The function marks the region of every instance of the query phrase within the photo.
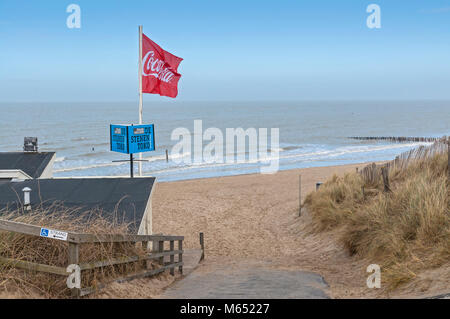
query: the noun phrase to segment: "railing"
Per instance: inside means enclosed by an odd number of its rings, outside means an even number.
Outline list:
[[[169,269],[171,275],[175,275],[175,268],[178,267],[179,273],[183,273],[183,244],[184,236],[147,235],[115,234],[90,234],[70,232],[63,232],[65,240],[68,244],[68,265],[78,265],[82,271],[105,267],[142,261],[156,260],[159,266],[157,269],[146,269],[138,273],[134,273],[125,277],[113,279],[113,282],[123,282],[139,278],[155,275]],[[80,248],[84,244],[100,244],[103,243],[141,243],[143,248],[147,253],[143,255],[130,256],[86,263],[79,264]],[[42,264],[26,261],[2,257],[0,255],[0,264],[6,264],[13,267],[27,270],[43,272],[64,276],[70,275],[66,268]],[[52,240],[60,240],[56,238],[43,237],[41,232],[43,227],[23,223],[4,220],[0,220],[0,230],[51,239]],[[97,287],[71,288],[71,296],[75,298],[87,295],[105,287],[107,284],[99,284]],[[169,242],[169,249],[164,251],[164,246],[165,242]],[[170,262],[164,262],[164,257],[169,257]],[[149,250],[149,243],[152,243],[152,250]],[[175,249],[175,242],[179,243],[177,249]],[[175,262],[175,256],[179,257]]]

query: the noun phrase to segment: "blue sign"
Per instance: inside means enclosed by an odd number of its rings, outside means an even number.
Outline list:
[[[48,237],[49,235],[49,230],[44,228],[41,228],[40,235],[40,236],[44,237]]]
[[[111,151],[119,152],[127,154],[129,154],[128,150],[127,133],[127,126],[123,125],[110,125],[110,143]]]
[[[137,153],[146,152],[155,150],[154,129],[153,123],[148,125],[142,125],[128,126],[128,136],[129,152],[130,154]]]
[[[110,124],[110,141],[111,151],[119,152],[129,154],[139,153],[143,152],[154,151],[155,148],[154,124],[136,125],[116,125]]]

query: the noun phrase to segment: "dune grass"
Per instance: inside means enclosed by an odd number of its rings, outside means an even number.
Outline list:
[[[335,176],[321,186],[319,190],[308,195],[304,204],[311,213],[313,231],[317,232],[335,230],[340,232],[342,241],[349,253],[369,260],[381,266],[383,275],[381,280],[393,289],[415,277],[418,271],[442,265],[450,260],[450,209],[448,171],[448,158],[446,153],[435,155],[429,158],[416,160],[404,169],[392,169],[389,173],[391,192],[385,192],[382,179],[369,183],[357,172],[340,177]]]
[[[0,219],[8,220],[48,227],[59,230],[95,234],[123,234],[128,233],[127,223],[112,222],[102,217],[102,211],[93,211],[81,212],[74,209],[67,209],[62,204],[54,203],[51,207],[35,209],[31,212],[17,211],[0,211]],[[66,283],[67,277],[39,272],[26,271],[12,267],[7,263],[0,265],[0,295],[6,296],[10,295],[27,298],[66,298],[70,296],[70,292],[67,288]],[[68,242],[9,232],[0,232],[0,257],[9,258],[54,266],[68,267]],[[114,258],[132,256],[142,256],[146,253],[138,246],[128,243],[97,243],[95,244],[83,244],[80,248],[80,263],[107,260]],[[139,271],[145,267],[145,262],[130,263],[106,267],[99,269],[83,271],[82,280],[82,287],[94,287],[128,273]]]

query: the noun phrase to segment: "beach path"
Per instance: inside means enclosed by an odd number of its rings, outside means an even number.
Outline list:
[[[270,269],[270,265],[264,265],[259,262],[252,263],[248,261],[244,261],[237,267],[230,267],[230,263],[215,263],[201,264],[198,269],[175,283],[165,290],[159,298],[166,298],[175,299],[179,298],[198,299],[270,299],[275,298],[280,299],[284,298],[303,299],[320,299],[329,298],[328,293],[328,286],[321,276],[310,272],[291,270]]]
[[[308,214],[298,217],[299,193],[299,175],[302,175],[302,198],[315,189],[316,183],[325,181],[334,174],[342,175],[346,172],[354,172],[357,167],[362,168],[365,164],[322,167],[283,171],[270,175],[259,174],[158,183],[153,196],[153,232],[158,233],[184,235],[184,249],[199,249],[199,233],[203,231],[205,240],[205,258],[193,272],[177,280],[159,298],[315,298],[344,297],[360,296],[366,290],[366,265],[349,257],[333,238],[312,234],[306,229]],[[330,291],[325,281],[331,286]]]
[[[201,249],[184,249],[183,258],[183,264],[184,262],[183,269],[183,274],[186,275],[190,274],[193,271],[197,268],[201,260],[201,257],[202,253]],[[169,256],[167,256],[167,261],[170,261]]]

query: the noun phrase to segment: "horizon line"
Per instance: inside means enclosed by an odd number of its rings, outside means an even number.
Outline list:
[[[192,103],[224,102],[277,102],[318,102],[322,101],[331,102],[350,102],[354,101],[371,102],[379,102],[384,101],[388,102],[397,101],[406,101],[411,102],[415,101],[419,102],[424,101],[435,101],[448,102],[450,101],[450,97],[448,98],[372,98],[316,98],[294,99],[221,99],[209,99],[205,100],[201,99],[192,99],[187,100],[183,99],[178,100],[174,99],[172,100],[164,99],[157,101],[144,101],[150,103],[185,103],[183,102]],[[75,101],[49,100],[32,100],[4,101],[0,101],[0,104],[8,104],[43,103],[55,104],[58,103],[81,103],[79,104],[88,103],[134,103],[138,104],[140,102],[137,100],[79,100]]]

